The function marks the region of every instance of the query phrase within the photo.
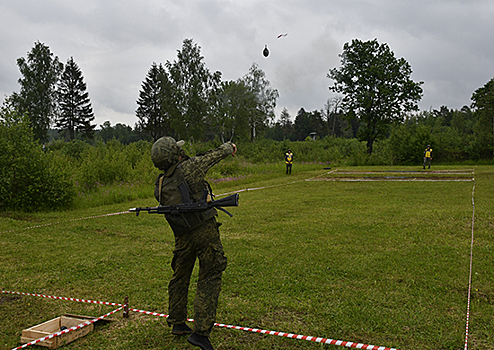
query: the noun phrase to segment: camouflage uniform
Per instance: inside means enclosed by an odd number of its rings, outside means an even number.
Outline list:
[[[175,248],[173,253],[172,268],[174,272],[168,286],[169,302],[169,312],[168,323],[172,325],[185,323],[187,316],[188,291],[192,272],[197,258],[199,259],[199,274],[194,305],[194,327],[197,334],[208,337],[215,322],[218,299],[221,287],[222,273],[226,269],[227,259],[224,253],[218,229],[221,224],[216,222],[217,211],[213,207],[210,212],[203,213],[199,227],[178,227],[169,220],[175,236]],[[173,147],[174,140],[170,138],[165,138],[172,143],[172,153],[166,157],[169,161],[154,161],[158,157],[152,153],[153,161],[158,168],[165,171],[160,188],[160,176],[156,181],[155,196],[160,201],[160,194],[164,193],[170,185],[167,181],[172,178],[177,171],[181,170],[192,199],[199,200],[208,186],[205,176],[208,169],[235,151],[232,143],[226,143],[200,156],[190,158],[178,147]],[[182,158],[179,162],[177,154],[181,154]],[[153,146],[153,151],[162,152]],[[161,198],[161,205],[167,199]],[[188,217],[188,222],[194,222]]]

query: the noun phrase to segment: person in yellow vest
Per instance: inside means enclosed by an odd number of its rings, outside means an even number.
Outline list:
[[[293,154],[290,149],[289,149],[285,155],[286,169],[286,174],[291,174],[292,165],[293,161]]]
[[[427,161],[428,163],[428,169],[430,169],[432,157],[432,153],[433,151],[430,146],[429,144],[424,152],[424,158],[423,169],[425,169],[426,165]]]

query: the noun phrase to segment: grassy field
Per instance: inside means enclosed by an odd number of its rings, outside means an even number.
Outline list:
[[[471,176],[428,172],[414,177],[417,181],[405,181],[406,172],[422,169],[408,167],[346,168],[330,174],[320,165],[295,165],[291,176],[285,175],[282,164],[255,175],[213,184],[216,194],[251,188],[240,193],[240,207],[231,209],[233,219],[219,213],[223,243],[228,259],[217,315],[219,323],[335,339],[402,349],[464,349],[472,228],[472,194],[474,183]],[[88,218],[123,211],[131,207],[156,205],[152,197],[129,202],[70,211],[31,214],[5,213],[0,217],[0,290],[33,293],[120,303],[128,296],[131,308],[167,313],[167,284],[171,274],[173,236],[163,217],[143,213],[139,217],[129,214]],[[475,169],[475,219],[469,349],[494,349],[494,166],[459,167],[437,166],[434,170]],[[67,349],[191,349],[185,338],[172,336],[164,318],[135,313],[125,320],[120,312],[111,317],[111,322],[97,325],[91,334],[63,347]],[[21,330],[67,313],[100,316],[117,307],[2,293],[0,299],[0,350],[19,347]],[[344,349],[337,346],[215,327],[211,340],[216,349]],[[190,317],[195,286],[192,282]]]

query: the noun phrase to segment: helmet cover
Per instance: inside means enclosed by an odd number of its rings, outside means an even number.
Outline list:
[[[151,158],[153,162],[154,166],[161,170],[165,171],[173,165],[178,162],[180,153],[180,147],[185,143],[182,141],[176,141],[171,137],[164,136],[157,140],[153,145],[151,151]]]

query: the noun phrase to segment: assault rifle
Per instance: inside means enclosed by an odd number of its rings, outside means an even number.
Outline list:
[[[148,207],[143,207],[133,208],[129,209],[129,212],[136,212],[137,217],[141,211],[146,211],[150,214],[170,214],[174,215],[191,212],[202,212],[208,209],[213,207],[227,213],[230,217],[234,216],[221,207],[234,206],[238,206],[238,200],[239,196],[238,193],[231,195],[221,199],[208,202],[207,199],[208,192],[206,189],[200,201],[196,202],[188,201],[181,204],[171,205],[166,206]]]

